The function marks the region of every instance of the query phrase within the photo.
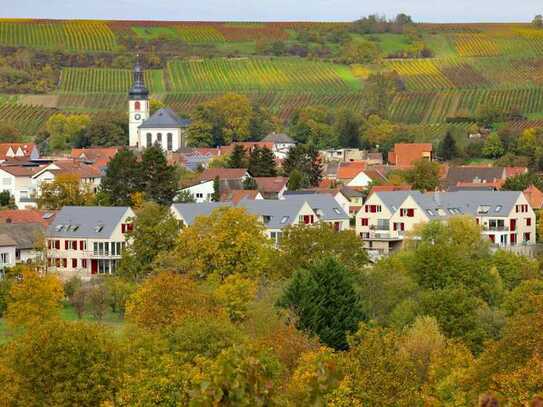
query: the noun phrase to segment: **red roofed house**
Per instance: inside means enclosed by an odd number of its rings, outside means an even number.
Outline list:
[[[214,192],[214,181],[218,176],[220,183],[220,191],[221,195],[230,190],[239,190],[243,189],[243,181],[250,176],[246,169],[230,168],[208,168],[198,177],[198,182],[183,189],[179,192],[190,194],[197,203],[208,202],[212,201],[212,199]]]
[[[541,209],[543,209],[543,192],[533,185],[530,185],[525,191],[524,189],[524,194],[526,198],[534,210]]]
[[[29,143],[0,143],[0,163],[5,161],[11,158],[16,158],[39,159],[39,151],[35,144]]]
[[[254,179],[257,185],[257,189],[262,195],[266,199],[283,199],[283,195],[287,190],[288,177],[255,177]]]
[[[46,166],[33,176],[34,183],[38,192],[40,187],[43,182],[51,182],[59,175],[64,174],[69,175],[67,174],[79,176],[81,185],[87,184],[95,193],[100,184],[103,173],[97,164],[90,164],[77,160],[58,160]]]
[[[426,143],[402,143],[394,145],[394,149],[388,153],[388,158],[389,164],[399,167],[411,167],[415,161],[422,159],[432,160],[432,153],[433,149],[432,144]]]
[[[229,190],[221,194],[221,201],[225,201],[232,202],[232,204],[237,205],[242,199],[253,200],[259,200],[264,199],[260,192],[256,190]]]
[[[348,162],[340,163],[336,173],[336,180],[341,183],[347,186],[357,188],[364,188],[368,186],[372,181],[366,172],[367,168],[367,163],[364,161],[354,161],[352,162]]]
[[[55,213],[50,211],[42,211],[34,209],[29,209],[25,210],[0,210],[0,224],[4,223],[9,224],[40,224],[46,228],[52,221],[54,219]]]
[[[117,147],[94,147],[90,148],[76,148],[72,149],[71,154],[71,159],[77,159],[85,161],[90,161],[100,167],[105,167],[109,162],[117,153],[120,149]]]
[[[33,197],[36,190],[36,186],[32,177],[44,168],[44,166],[4,165],[0,167],[0,191],[8,191],[15,201],[15,205],[20,209],[36,207]]]

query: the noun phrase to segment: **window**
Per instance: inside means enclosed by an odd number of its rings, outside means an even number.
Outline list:
[[[72,268],[75,268],[73,269],[77,268],[77,263],[78,263],[77,259],[72,259]]]
[[[55,248],[56,250],[60,250],[60,240],[56,240],[55,243]]]
[[[63,268],[67,268],[67,259],[65,258],[63,259],[62,260],[62,266]]]
[[[65,250],[68,250],[69,241],[67,240],[63,241],[65,242],[64,247]]]
[[[501,205],[497,205],[495,211],[496,212],[498,213],[502,210],[503,206]]]
[[[526,242],[526,243],[530,241],[531,234],[528,232],[526,233],[524,233],[524,242]]]
[[[429,216],[434,216],[434,213],[432,209],[427,209],[426,211]]]
[[[167,133],[167,149],[168,151],[172,151],[173,149],[173,134],[171,133]]]
[[[368,226],[369,224],[369,219],[367,218],[362,218],[361,221],[361,226]]]
[[[203,197],[203,193],[196,193],[196,198],[202,199]]]
[[[72,250],[77,250],[77,241],[75,240],[71,242],[72,246]]]
[[[81,251],[86,250],[86,241],[79,241],[79,246]]]
[[[85,269],[87,268],[87,259],[82,259],[81,262],[81,267]]]
[[[162,145],[162,133],[157,133],[157,142],[161,147]]]
[[[516,245],[517,241],[517,235],[515,233],[511,233],[510,236],[510,244],[512,245]]]
[[[287,216],[283,216],[280,223],[282,224],[286,224],[289,220],[289,217]]]
[[[141,103],[138,101],[136,101],[134,105],[134,107],[136,111],[140,111],[141,109]]]
[[[526,218],[526,226],[531,226],[532,222],[531,221],[532,219],[530,218]]]
[[[341,214],[341,211],[337,208],[333,208],[334,212],[339,215]]]
[[[98,243],[96,242],[94,242],[94,255],[97,255],[98,253]]]
[[[0,256],[0,263],[3,264],[8,264],[9,262],[9,253],[1,253]]]
[[[490,210],[490,206],[486,205],[483,205],[479,206],[477,211],[479,215],[480,214],[488,214],[489,210]]]
[[[152,145],[152,135],[151,133],[147,133],[146,136],[146,145],[147,147],[151,147]]]
[[[100,232],[103,230],[104,226],[103,224],[100,224],[95,227],[95,232],[99,233]]]

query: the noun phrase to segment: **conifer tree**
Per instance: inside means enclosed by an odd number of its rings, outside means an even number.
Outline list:
[[[247,162],[247,158],[245,149],[241,144],[236,144],[233,149],[232,153],[228,160],[228,164],[229,168],[246,168]]]
[[[275,159],[274,155],[272,151],[266,147],[261,148],[257,147],[250,153],[249,164],[249,172],[255,177],[272,177],[277,175]]]

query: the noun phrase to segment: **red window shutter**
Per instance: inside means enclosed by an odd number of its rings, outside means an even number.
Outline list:
[[[401,228],[401,231],[404,231],[405,229],[405,224],[403,223],[400,224]]]
[[[56,259],[55,260],[55,264],[57,268],[60,267],[60,259],[58,258]]]
[[[526,220],[526,224],[527,226],[531,226],[531,218],[527,218]]]
[[[60,240],[56,240],[55,243],[55,248],[58,250],[60,250]]]
[[[368,213],[369,211],[369,206],[367,205],[365,205],[365,212]]]
[[[407,212],[407,216],[410,217],[414,217],[414,209],[408,209]]]
[[[72,268],[77,268],[77,259],[72,259]]]
[[[398,225],[399,224],[395,223],[393,225],[393,230],[396,231],[398,230]]]
[[[126,233],[126,226],[127,225],[123,224],[121,226],[121,231],[123,234]]]
[[[129,224],[127,224],[127,229],[129,232],[133,231],[133,224],[131,223]]]
[[[511,219],[510,222],[510,229],[511,231],[515,231],[516,229],[516,219]]]
[[[512,233],[510,235],[510,243],[512,244],[516,244],[516,234]]]
[[[77,250],[77,242],[76,240],[72,242],[72,248],[73,250]]]
[[[51,249],[52,248],[52,244],[51,240],[48,240],[48,249]]]
[[[65,258],[61,260],[63,260],[63,268],[67,268],[67,259]]]
[[[87,268],[87,259],[82,259],[81,263],[82,267],[83,268]]]
[[[367,218],[362,218],[361,223],[362,226],[368,226],[369,224],[369,219]]]
[[[65,242],[64,247],[65,250],[68,250],[68,241],[67,240],[63,241]]]

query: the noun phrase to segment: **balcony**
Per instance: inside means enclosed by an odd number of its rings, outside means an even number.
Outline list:
[[[362,237],[363,240],[373,240],[392,241],[396,241],[403,240],[403,232],[397,231],[392,232],[388,231],[379,231],[375,232],[373,231],[368,234],[367,233],[366,237]]]
[[[483,232],[507,232],[511,231],[510,227],[508,226],[485,226],[487,225],[483,226]]]
[[[47,256],[51,258],[75,258],[98,259],[120,259],[122,256],[122,254],[112,254],[111,252],[101,251],[75,250],[53,249],[48,249]]]

